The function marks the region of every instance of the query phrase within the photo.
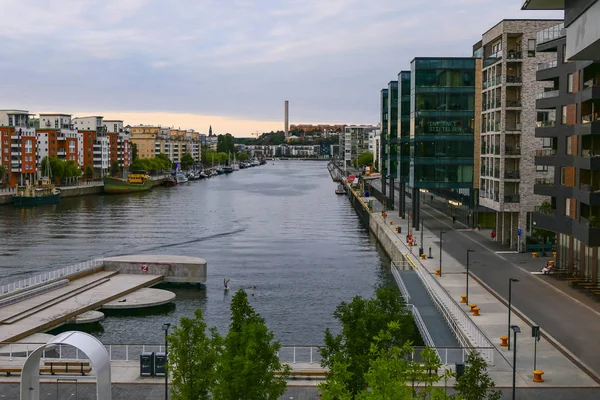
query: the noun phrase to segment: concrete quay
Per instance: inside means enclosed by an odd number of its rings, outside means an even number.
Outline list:
[[[460,303],[460,296],[465,294],[466,270],[464,266],[445,251],[442,251],[442,277],[436,276],[435,272],[439,267],[439,240],[426,228],[423,233],[427,246],[431,248],[434,258],[422,260],[418,255],[418,246],[406,246],[406,220],[391,212],[385,218],[380,214],[384,207],[375,198],[362,198],[355,192],[349,189],[349,196],[358,212],[368,218],[369,227],[392,260],[397,261],[407,260],[417,269],[421,269],[434,278],[443,289],[464,312],[469,312],[469,306]],[[600,388],[596,377],[578,360],[555,341],[542,338],[537,344],[537,369],[544,371],[542,383],[533,382],[533,366],[534,340],[531,336],[530,325],[534,322],[513,314],[511,324],[520,326],[522,332],[517,339],[517,386],[522,388],[527,387],[579,387]],[[469,295],[470,303],[476,303],[480,310],[480,317],[467,314],[494,347],[494,364],[487,368],[498,387],[510,387],[512,383],[512,367],[513,351],[501,346],[500,336],[507,335],[507,308],[490,290],[475,279],[469,279]],[[395,233],[395,226],[403,227],[403,233]],[[420,232],[412,232],[416,239],[420,242]],[[366,200],[371,202],[373,212],[367,207]],[[451,242],[444,245],[451,246]]]

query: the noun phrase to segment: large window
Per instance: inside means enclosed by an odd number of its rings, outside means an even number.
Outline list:
[[[563,124],[563,125],[567,123],[567,106],[565,105],[563,105],[561,109],[561,124]]]
[[[536,53],[536,40],[534,39],[529,39],[528,42],[528,57],[535,57]]]
[[[574,90],[573,85],[574,83],[573,74],[568,74],[568,93],[573,93]]]

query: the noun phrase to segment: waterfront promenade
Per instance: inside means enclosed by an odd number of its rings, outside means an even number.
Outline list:
[[[534,338],[531,337],[531,323],[541,324],[542,332],[546,332],[544,324],[526,317],[517,304],[517,313],[513,314],[511,324],[520,326],[522,332],[517,339],[517,387],[599,387],[591,368],[587,368],[559,344],[559,341],[546,334],[537,345],[537,369],[545,371],[543,383],[533,383],[533,372]],[[395,211],[389,211],[385,221],[381,214],[384,207],[373,198],[369,198],[373,205],[372,221],[398,248],[403,255],[417,268],[427,272],[464,311],[468,313],[469,307],[460,304],[460,296],[465,294],[466,271],[464,265],[448,251],[456,247],[455,239],[448,234],[452,229],[452,225],[443,227],[448,232],[444,236],[442,256],[442,277],[435,276],[435,270],[439,268],[439,239],[426,226],[423,233],[426,252],[430,249],[434,258],[422,260],[418,255],[418,246],[407,247],[406,242],[407,220],[399,217]],[[469,297],[471,303],[476,303],[481,310],[481,316],[477,317],[468,314],[471,321],[475,323],[495,347],[494,365],[489,367],[490,374],[499,387],[510,387],[512,383],[512,361],[513,353],[500,345],[500,336],[507,335],[507,308],[499,296],[495,296],[485,284],[472,276],[470,282]],[[481,261],[491,256],[478,249],[474,249],[482,254],[471,255],[473,260]],[[520,271],[513,277],[525,280],[525,275],[531,276],[531,272]],[[403,228],[403,233],[395,233],[395,225]],[[413,231],[415,237],[420,244],[420,232]],[[522,302],[527,297],[523,292],[520,297]],[[535,297],[529,300],[535,303]],[[508,276],[504,284],[508,284]],[[517,289],[515,284],[513,294]]]

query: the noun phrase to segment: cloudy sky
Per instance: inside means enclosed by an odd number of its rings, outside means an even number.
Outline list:
[[[0,108],[20,108],[35,113],[53,111],[126,119],[126,124],[152,123],[207,131],[209,123],[217,133],[231,132],[237,136],[248,136],[250,132],[283,129],[283,100],[290,100],[290,123],[332,122],[345,123],[378,123],[379,91],[417,56],[471,56],[471,45],[479,40],[483,32],[504,18],[562,18],[558,13],[521,11],[522,0],[0,0],[2,55],[0,59]]]

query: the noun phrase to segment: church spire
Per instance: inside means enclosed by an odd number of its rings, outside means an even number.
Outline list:
[[[212,134],[212,125],[210,125],[209,128],[209,136],[213,135]]]

